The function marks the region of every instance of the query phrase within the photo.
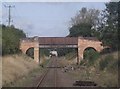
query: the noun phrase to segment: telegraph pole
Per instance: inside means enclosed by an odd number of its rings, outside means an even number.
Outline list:
[[[4,5],[6,9],[7,7],[8,9],[8,26],[10,26],[12,21],[11,16],[11,8],[12,8],[16,7],[12,5],[7,5],[9,6]]]

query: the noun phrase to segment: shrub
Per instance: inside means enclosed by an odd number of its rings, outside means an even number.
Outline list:
[[[84,54],[84,58],[87,62],[88,60],[88,66],[89,66],[93,65],[96,60],[98,59],[99,55],[100,54],[93,49],[88,49],[90,50],[86,50]]]
[[[77,57],[77,53],[75,52],[71,52],[67,54],[66,53],[65,58],[68,60],[72,60],[76,58]]]
[[[109,55],[104,58],[105,59],[100,60],[99,65],[100,70],[104,70],[113,59],[113,56],[111,55]]]
[[[19,47],[19,42],[21,38],[25,38],[26,37],[25,33],[21,30],[16,28],[13,26],[7,27],[9,26],[2,25],[2,29],[0,29],[2,32],[2,54],[4,55],[9,54],[13,54],[19,52],[20,52]]]
[[[108,71],[112,73],[116,73],[118,70],[118,66],[119,60],[118,59],[114,59],[112,63],[110,63],[107,69]]]

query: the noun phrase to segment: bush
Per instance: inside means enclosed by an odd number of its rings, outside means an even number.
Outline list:
[[[48,49],[46,49],[42,48],[38,50],[40,50],[40,54],[39,52],[40,56],[44,57],[45,56],[49,56],[49,54],[50,54]]]
[[[57,49],[58,55],[59,56],[64,56],[69,54],[70,53],[76,53],[77,50],[73,48],[59,48],[61,49]]]
[[[102,50],[101,53],[102,54],[112,53],[111,52],[113,51],[109,48],[106,48]]]
[[[119,60],[118,59],[114,59],[112,63],[109,64],[107,70],[112,73],[116,73],[118,70],[118,66]]]
[[[74,52],[67,53],[65,56],[66,59],[68,60],[72,60],[76,58],[77,57],[77,53],[73,51]]]
[[[84,54],[84,58],[87,62],[88,60],[88,65],[90,66],[94,64],[94,62],[98,59],[99,55],[100,54],[93,49],[88,49],[90,50],[86,50]]]
[[[104,58],[105,59],[100,60],[99,65],[100,70],[104,70],[113,59],[113,56],[111,55],[109,55]]]
[[[19,48],[19,44],[20,38],[25,38],[26,37],[25,33],[21,30],[16,28],[13,26],[9,27],[4,25],[0,26],[3,28],[1,29],[0,29],[2,32],[2,55],[11,54],[17,53],[20,52]]]

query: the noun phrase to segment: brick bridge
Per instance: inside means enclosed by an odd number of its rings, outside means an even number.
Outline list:
[[[83,56],[84,50],[90,47],[90,48],[94,48],[97,52],[101,52],[99,51],[103,50],[102,42],[96,39],[97,38],[89,37],[32,37],[30,38],[25,38],[20,40],[20,48],[23,53],[26,54],[27,50],[30,48],[34,48],[34,59],[38,64],[40,61],[39,55],[39,51],[40,49],[38,48],[77,48],[78,50],[78,54],[77,63],[79,63],[83,58]]]

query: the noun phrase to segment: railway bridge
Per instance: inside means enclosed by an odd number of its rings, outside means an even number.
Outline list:
[[[38,64],[40,61],[39,54],[40,48],[77,48],[78,50],[78,54],[77,63],[79,63],[83,58],[83,56],[84,50],[90,47],[90,48],[94,48],[97,52],[101,52],[99,51],[103,50],[102,42],[95,38],[91,37],[39,37],[35,36],[37,37],[25,38],[20,40],[20,48],[23,53],[26,54],[27,50],[30,48],[34,48],[34,59]]]

